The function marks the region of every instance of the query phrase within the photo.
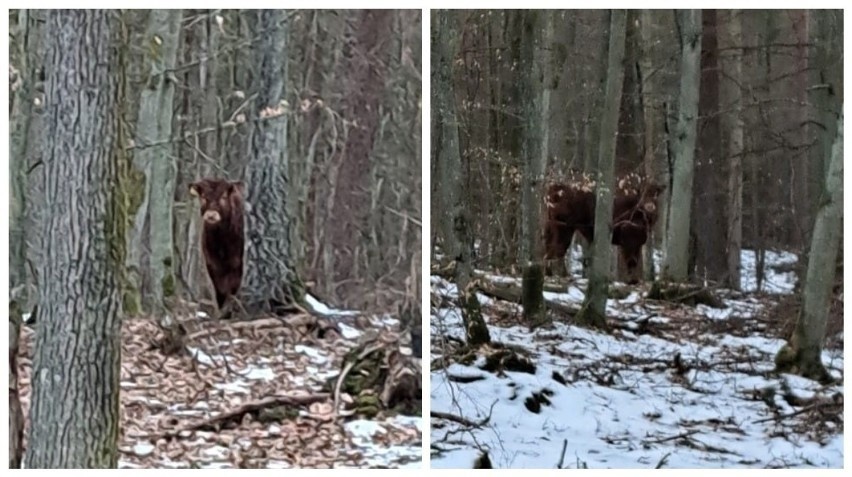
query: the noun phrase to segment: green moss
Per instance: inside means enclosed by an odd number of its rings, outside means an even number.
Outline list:
[[[175,296],[176,291],[175,288],[175,279],[174,274],[172,268],[172,262],[171,257],[167,257],[163,260],[164,264],[164,274],[161,285],[163,293],[163,298],[169,298]]]

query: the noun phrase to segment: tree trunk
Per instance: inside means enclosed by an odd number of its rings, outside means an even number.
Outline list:
[[[836,137],[832,149],[822,202],[817,214],[810,250],[807,273],[803,290],[803,302],[796,326],[788,348],[783,348],[775,358],[780,371],[791,371],[806,377],[823,382],[830,381],[831,377],[822,364],[821,356],[835,275],[837,268],[836,264],[842,230],[843,200],[843,119],[842,114],[837,122]]]
[[[664,52],[661,47],[664,43],[663,30],[666,23],[670,21],[670,16],[661,17],[661,12],[652,10],[641,10],[640,15],[641,52],[640,63],[644,132],[644,153],[645,175],[659,185],[669,185],[669,174],[666,131],[666,106],[665,102],[666,90],[662,76],[657,69],[657,63],[664,60]],[[658,218],[656,226],[646,246],[644,259],[646,279],[652,282],[656,277],[653,253],[655,246],[662,249],[662,239],[665,235],[669,192],[667,187],[658,197]]]
[[[787,127],[791,128],[790,140],[797,149],[788,155],[792,177],[792,191],[791,196],[793,219],[791,224],[793,241],[792,246],[797,250],[804,248],[806,237],[806,230],[811,229],[812,219],[808,195],[808,154],[801,148],[807,141],[807,129],[809,110],[806,106],[808,98],[808,69],[809,65],[808,50],[808,43],[809,10],[790,10],[790,14],[796,45],[793,66],[794,70],[793,85],[793,95],[799,106],[791,112],[791,123]]]
[[[368,272],[362,268],[368,265],[364,259],[360,259],[359,244],[369,243],[369,228],[367,219],[370,211],[370,175],[375,136],[379,130],[381,97],[385,87],[387,64],[386,57],[391,49],[387,39],[392,26],[393,12],[389,10],[358,10],[350,13],[355,16],[353,35],[344,37],[344,59],[341,63],[341,73],[349,79],[344,100],[343,117],[352,122],[342,151],[335,187],[334,226],[330,230],[327,252],[333,254],[331,273],[325,279],[332,283],[348,282],[353,284]],[[338,295],[338,285],[331,295]]]
[[[40,267],[38,327],[34,353],[29,445],[25,458],[25,468],[115,468],[118,456],[121,300],[119,293],[125,253],[126,204],[121,180],[127,168],[123,127],[125,106],[124,67],[125,45],[117,44],[122,29],[116,12],[105,10],[50,10],[46,27],[48,38],[46,105],[52,121],[46,122],[43,138],[46,144],[43,169],[48,207],[43,224],[42,246],[45,252],[45,263]]]
[[[716,9],[707,9],[703,14],[701,48],[701,77],[700,81],[698,130],[702,133],[697,137],[698,144],[694,166],[696,175],[702,179],[693,183],[691,229],[695,240],[696,280],[718,283],[726,279],[726,251],[725,184],[723,180],[722,141],[720,128],[719,101],[720,86],[719,55],[717,37],[718,24]]]
[[[678,119],[671,142],[674,155],[674,166],[667,235],[667,246],[662,273],[663,280],[675,282],[685,282],[688,276],[690,223],[698,110],[700,77],[701,27],[702,10],[685,10],[676,12],[679,18],[681,37],[681,59]]]
[[[544,278],[541,221],[544,164],[546,160],[548,139],[548,129],[543,122],[549,108],[551,86],[542,84],[542,80],[552,81],[551,57],[545,62],[541,56],[543,23],[540,18],[545,12],[530,10],[517,14],[522,15],[522,32],[520,52],[521,58],[518,81],[521,95],[524,99],[521,165],[521,251],[523,278],[523,298],[522,303],[525,322],[532,327],[543,325],[546,319],[546,309],[544,305],[542,288]],[[552,36],[545,33],[546,38]]]
[[[141,287],[142,303],[146,310],[156,313],[162,312],[165,308],[164,299],[174,294],[175,283],[173,269],[173,219],[172,208],[175,189],[176,167],[171,139],[175,85],[174,73],[182,14],[182,10],[151,10],[145,35],[147,83],[140,96],[138,119],[136,124],[135,161],[137,168],[144,171],[144,206],[137,210],[130,255],[132,264],[138,269]],[[140,252],[143,248],[149,248],[147,255]],[[144,255],[148,263],[141,262]]]
[[[742,12],[738,10],[720,11],[724,16],[719,23],[725,26],[719,29],[719,49],[729,52],[720,58],[723,75],[720,87],[720,103],[730,110],[720,117],[724,149],[723,153],[727,160],[727,194],[725,207],[727,224],[726,251],[726,286],[739,291],[741,284],[742,217],[743,211],[743,169],[744,133],[742,109],[738,106],[742,104],[742,53],[738,48],[743,45],[742,32]]]
[[[267,32],[255,48],[257,70],[254,79],[255,98],[252,114],[253,120],[248,163],[246,169],[246,188],[247,192],[245,273],[240,291],[240,301],[248,313],[253,316],[304,301],[304,289],[293,262],[295,242],[298,237],[285,210],[285,200],[291,189],[288,172],[287,137],[287,111],[283,103],[285,95],[287,51],[285,41],[287,36],[286,15],[283,10],[260,10],[256,12],[258,30]]]
[[[436,77],[435,88],[436,109],[440,112],[441,143],[438,145],[444,172],[442,186],[446,195],[443,199],[450,212],[451,229],[445,239],[445,251],[455,263],[454,277],[457,287],[460,307],[466,335],[466,342],[472,346],[488,343],[490,338],[487,326],[481,314],[475,287],[471,286],[472,275],[471,252],[472,239],[471,232],[470,204],[465,201],[464,187],[468,180],[466,168],[462,166],[459,148],[458,125],[455,107],[452,67],[457,47],[458,36],[452,24],[452,15],[448,12],[435,12],[432,17],[437,20],[435,26],[434,52],[437,61],[432,63],[435,68]]]
[[[611,10],[608,62],[606,78],[606,89],[603,113],[601,117],[595,215],[595,237],[592,243],[592,260],[588,287],[582,308],[577,317],[578,323],[601,328],[606,328],[605,310],[610,280],[612,257],[612,249],[611,245],[612,231],[611,227],[613,203],[615,156],[619,114],[623,83],[627,12],[623,10]]]

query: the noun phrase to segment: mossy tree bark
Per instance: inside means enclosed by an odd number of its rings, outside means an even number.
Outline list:
[[[48,207],[42,223],[43,262],[39,268],[38,328],[34,352],[29,444],[25,458],[25,468],[111,468],[117,466],[118,450],[121,306],[120,293],[125,254],[126,204],[122,179],[127,169],[123,113],[126,104],[124,59],[126,38],[118,38],[123,29],[117,12],[105,10],[50,10],[47,21],[46,94],[47,121],[42,135],[45,145],[42,170]]]
[[[468,168],[462,166],[459,148],[458,125],[455,102],[452,67],[458,45],[458,36],[454,28],[452,17],[448,12],[435,12],[432,17],[436,20],[433,29],[435,63],[433,71],[435,90],[436,107],[440,114],[440,132],[439,157],[442,164],[442,186],[445,204],[449,207],[449,222],[445,244],[446,251],[454,262],[454,279],[458,290],[459,304],[465,329],[467,343],[473,347],[490,342],[490,335],[482,315],[476,292],[476,285],[472,278],[472,244],[470,212],[470,205],[465,200],[464,185],[468,183]]]
[[[780,371],[793,371],[803,376],[823,382],[830,381],[830,376],[822,364],[821,357],[829,308],[829,301],[833,290],[836,264],[842,231],[843,199],[843,114],[836,122],[836,135],[829,160],[829,169],[825,181],[825,188],[817,215],[811,243],[806,277],[803,292],[803,302],[796,326],[788,347],[783,348],[775,359]]]
[[[689,270],[690,221],[693,185],[695,148],[696,144],[700,79],[700,67],[702,10],[684,10],[676,12],[680,28],[681,56],[678,116],[677,123],[671,139],[674,163],[671,198],[669,210],[665,257],[661,273],[663,281],[682,282],[687,281]]]
[[[175,280],[173,268],[173,202],[177,167],[171,139],[175,85],[176,79],[174,74],[182,14],[182,10],[152,10],[149,14],[148,25],[144,36],[145,40],[147,84],[141,93],[136,127],[135,154],[134,162],[139,170],[144,172],[144,181],[138,186],[144,189],[144,200],[136,213],[129,261],[138,271],[140,292],[143,306],[150,312],[161,312],[165,309],[164,299],[174,294]]]
[[[582,324],[602,328],[606,327],[605,310],[611,276],[612,251],[611,242],[612,231],[611,226],[613,204],[615,152],[619,113],[623,83],[627,20],[627,12],[623,10],[611,10],[606,89],[603,114],[601,118],[596,195],[595,222],[595,239],[592,244],[592,260],[588,287],[583,305],[577,316],[577,321]]]
[[[27,210],[27,160],[29,148],[30,128],[33,111],[34,89],[36,77],[31,50],[37,48],[33,44],[37,39],[35,23],[28,10],[19,10],[17,14],[17,21],[15,25],[10,25],[13,33],[13,40],[10,46],[11,59],[10,84],[10,162],[11,184],[10,207],[10,244],[9,270],[10,286],[14,287],[25,284],[27,280],[26,268],[27,248],[25,221]]]
[[[545,71],[552,71],[552,57],[544,57],[543,44],[544,37],[552,38],[552,22],[543,22],[544,11],[527,10],[518,13],[522,18],[520,62],[518,83],[524,106],[522,111],[523,125],[521,164],[521,246],[520,255],[522,259],[523,287],[522,301],[524,320],[531,327],[540,326],[546,322],[546,309],[543,296],[543,284],[542,203],[544,171],[547,151],[549,125],[543,123],[548,110],[552,87],[545,87],[544,81],[553,80],[552,75],[545,77]]]
[[[287,122],[288,112],[285,102],[285,84],[287,76],[287,35],[286,12],[279,10],[257,10],[256,24],[257,30],[267,32],[254,48],[258,69],[254,77],[255,98],[252,114],[253,119],[248,162],[246,169],[246,188],[247,192],[245,272],[239,298],[248,313],[255,316],[282,306],[304,302],[304,287],[297,272],[293,251],[299,238],[285,209],[285,199],[291,189],[288,171],[287,136]]]

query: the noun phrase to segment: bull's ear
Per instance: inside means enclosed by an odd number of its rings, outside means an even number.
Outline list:
[[[230,190],[232,193],[235,192],[239,192],[241,196],[245,196],[245,186],[244,182],[240,181],[235,181],[230,184]]]
[[[200,197],[201,195],[201,187],[200,183],[195,182],[197,183],[191,183],[189,186],[189,194],[195,197]]]

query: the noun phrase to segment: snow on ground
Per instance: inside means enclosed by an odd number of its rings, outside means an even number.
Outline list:
[[[369,420],[356,417],[335,417],[332,397],[322,398],[323,387],[328,379],[339,374],[343,356],[355,346],[363,333],[363,325],[378,331],[397,323],[386,316],[344,318],[355,312],[341,312],[316,302],[312,305],[328,316],[341,318],[340,337],[320,338],[272,319],[249,322],[217,323],[195,313],[197,330],[189,330],[190,336],[199,331],[203,336],[187,338],[186,354],[165,355],[155,344],[163,335],[152,320],[140,319],[125,320],[122,339],[120,468],[208,468],[263,467],[270,468],[315,467],[409,467],[422,461],[422,418],[382,413]],[[262,414],[216,431],[209,429],[185,430],[190,426],[235,410],[243,405],[276,396],[318,396],[322,399],[303,405],[286,406],[286,415],[260,421]],[[28,414],[34,330],[24,326],[19,363],[21,398],[24,414]],[[342,394],[341,400],[351,399]]]
[[[518,305],[482,299],[492,341],[528,357],[535,370],[516,365],[494,371],[485,358],[500,352],[496,345],[468,359],[442,366],[444,355],[463,335],[460,312],[455,306],[456,286],[432,276],[432,293],[440,298],[441,307],[432,309],[432,338],[431,410],[454,415],[453,419],[432,418],[432,468],[469,468],[485,449],[494,468],[698,468],[843,467],[842,392],[843,362],[842,349],[825,350],[822,361],[840,383],[826,387],[798,376],[774,374],[774,355],[784,344],[758,315],[770,300],[721,292],[726,308],[690,307],[650,302],[645,303],[638,290],[622,300],[609,300],[607,308],[613,330],[611,335],[563,323],[531,332],[517,323]],[[571,303],[581,303],[583,291],[573,285],[564,292],[548,297]],[[774,285],[764,290],[786,293],[793,289],[792,276],[776,274]],[[786,254],[767,254],[768,264],[794,263],[796,258]]]

